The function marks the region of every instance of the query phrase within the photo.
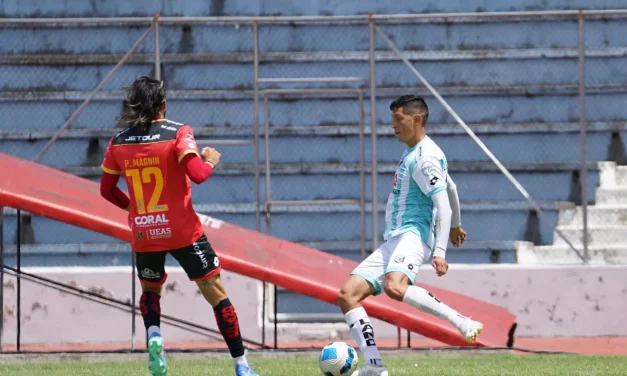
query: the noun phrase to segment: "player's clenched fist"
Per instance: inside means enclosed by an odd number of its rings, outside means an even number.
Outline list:
[[[202,149],[202,157],[204,162],[210,164],[214,167],[218,165],[219,161],[220,161],[221,155],[218,151],[210,147],[206,147]]]
[[[435,270],[436,270],[436,275],[441,276],[445,275],[448,270],[448,265],[446,261],[442,258],[437,256],[435,256],[432,261],[432,265]]]
[[[455,228],[451,228],[449,234],[451,242],[455,247],[459,247],[466,240],[467,234],[461,227],[457,227]]]

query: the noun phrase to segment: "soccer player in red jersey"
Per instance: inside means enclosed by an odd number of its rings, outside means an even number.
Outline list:
[[[166,279],[165,258],[168,253],[174,257],[185,271],[191,281],[195,281],[206,300],[212,305],[218,326],[227,344],[235,364],[236,376],[259,376],[250,369],[246,359],[236,312],[228,297],[220,276],[221,266],[218,258],[207,239],[200,221],[192,206],[190,180],[197,184],[205,181],[219,162],[221,155],[214,149],[205,147],[200,156],[191,126],[165,120],[166,98],[163,82],[146,77],[138,78],[127,90],[124,101],[124,114],[118,119],[130,125],[111,139],[102,166],[101,195],[116,206],[129,211],[129,224],[133,235],[131,245],[135,252],[138,275],[143,291],[140,301],[140,307],[147,333],[147,345],[149,352],[149,370],[153,376],[167,376],[167,365],[160,328],[160,299],[162,287]],[[120,176],[124,177],[129,188],[130,198],[116,186]]]

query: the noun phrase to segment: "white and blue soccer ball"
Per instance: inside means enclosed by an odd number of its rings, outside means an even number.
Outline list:
[[[320,369],[325,376],[349,376],[353,374],[357,368],[358,360],[358,355],[354,348],[346,343],[342,342],[332,342],[323,348],[320,355],[319,363]]]

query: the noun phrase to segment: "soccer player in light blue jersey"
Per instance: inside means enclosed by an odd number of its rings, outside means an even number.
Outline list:
[[[413,284],[420,266],[433,254],[432,264],[438,276],[444,276],[449,268],[445,258],[449,238],[454,246],[458,247],[467,237],[461,226],[460,204],[455,185],[448,173],[447,159],[441,149],[426,135],[425,128],[429,112],[424,99],[414,95],[403,95],[390,104],[393,119],[392,127],[398,140],[408,146],[403,153],[396,170],[386,208],[386,227],[384,235],[385,242],[358,266],[351,274],[339,293],[338,301],[351,332],[365,358],[366,365],[356,372],[353,376],[389,376],[375,342],[371,321],[361,304],[366,297],[384,292],[392,299],[404,302],[422,311],[446,320],[456,327],[469,343],[475,342],[483,327],[481,323],[464,316],[439,300],[426,290]]]

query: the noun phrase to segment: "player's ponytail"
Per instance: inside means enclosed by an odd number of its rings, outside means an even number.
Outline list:
[[[141,77],[134,82],[131,87],[127,88],[125,93],[123,114],[117,120],[127,124],[131,127],[148,127],[151,123],[161,112],[163,104],[166,98],[164,85],[162,81],[152,79],[148,77]]]

